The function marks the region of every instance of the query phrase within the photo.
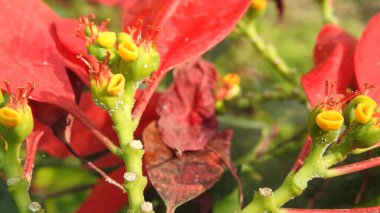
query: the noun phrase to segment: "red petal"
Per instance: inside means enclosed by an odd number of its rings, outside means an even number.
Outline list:
[[[171,67],[197,57],[201,55],[219,42],[229,34],[233,29],[236,23],[250,5],[251,0],[227,0],[223,1],[215,0],[209,0],[205,1],[193,0],[180,1],[172,0],[132,0],[126,2],[125,7],[124,22],[124,26],[133,25],[138,18],[142,18],[147,25],[153,25],[161,27],[162,30],[158,36],[158,49],[160,53],[162,63],[160,69],[165,70]]]
[[[353,60],[355,48],[357,42],[355,38],[354,38],[338,27],[333,25],[326,25],[321,31],[318,36],[314,51],[314,57],[315,67],[303,76],[301,80],[303,88],[312,107],[313,107],[325,97],[325,81],[336,82],[335,92],[344,94],[349,86],[353,83],[354,67]]]
[[[32,95],[31,99],[58,105],[61,103],[58,99],[72,102],[74,99],[73,92],[63,64],[61,61],[56,49],[55,44],[49,33],[49,29],[52,22],[58,18],[54,12],[46,5],[40,1],[36,0],[25,1],[21,0],[7,1],[0,1],[0,22],[2,27],[0,29],[1,38],[0,43],[0,79],[6,79],[13,85],[21,86],[26,84],[27,81],[32,80],[36,83],[36,88]],[[21,8],[28,8],[27,10]]]
[[[127,204],[128,202],[127,194],[125,194],[118,188],[110,184],[104,179],[100,179],[99,181],[90,194],[77,211],[77,213],[112,213],[116,212]],[[120,183],[124,182],[123,181],[123,175],[125,171],[125,167],[122,167],[109,174],[110,177]]]
[[[378,85],[380,78],[380,17],[380,13],[371,19],[364,32],[359,42],[355,56],[355,73],[359,88],[362,93],[365,88],[365,82],[376,87],[369,93],[373,99],[379,102],[380,100],[380,88]]]

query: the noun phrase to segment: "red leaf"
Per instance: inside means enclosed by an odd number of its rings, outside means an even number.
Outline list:
[[[320,101],[322,101],[325,96],[325,81],[336,82],[335,92],[344,94],[347,88],[353,83],[354,67],[353,60],[355,48],[357,42],[355,38],[354,38],[338,27],[333,25],[326,25],[321,31],[318,36],[314,51],[314,57],[315,67],[303,76],[301,80],[303,88],[312,107],[313,107]]]
[[[49,29],[50,23],[58,18],[52,10],[46,5],[40,1],[36,0],[25,1],[19,0],[10,1],[4,0],[0,0],[0,24],[1,22],[0,34],[2,35],[0,43],[1,47],[0,52],[0,79],[6,79],[13,85],[26,85],[26,81],[33,80],[36,84],[36,88],[31,97],[34,100],[51,103],[57,105],[61,104],[63,100],[71,102],[74,100],[73,92],[63,64],[56,50],[54,42],[50,36]],[[19,8],[28,8],[26,11]]]
[[[365,82],[376,87],[372,91],[371,89],[370,95],[375,101],[380,102],[380,88],[378,85],[380,78],[380,22],[380,13],[370,20],[359,42],[355,56],[355,73],[358,84],[358,87],[362,93],[365,88]]]
[[[131,0],[125,2],[124,27],[135,23],[136,19],[140,18],[144,20],[145,24],[150,25],[159,26],[162,30],[158,37],[157,43],[161,58],[161,70],[165,70],[180,63],[188,61],[201,55],[219,42],[229,34],[233,29],[236,23],[250,5],[251,0],[228,0],[224,1],[214,0],[209,0],[205,1],[199,0],[186,0],[182,1],[170,0]]]
[[[90,194],[77,211],[77,213],[112,213],[116,212],[123,207],[128,203],[127,194],[125,194],[118,188],[114,186],[109,183],[104,179],[100,179],[95,187]],[[109,174],[110,177],[120,183],[123,182],[123,175],[125,171],[125,167],[121,167]]]
[[[166,145],[180,152],[191,150],[198,150],[203,148],[207,143],[216,133],[217,123],[215,115],[215,102],[212,91],[214,84],[216,83],[217,73],[216,69],[209,63],[202,60],[198,60],[191,63],[186,64],[180,67],[174,74],[174,82],[165,93],[161,96],[157,110],[160,117],[158,124],[162,139]]]
[[[144,145],[146,152],[144,156],[144,160],[148,173],[149,179],[154,187],[163,199],[168,209],[173,209],[197,196],[214,185],[221,176],[224,169],[224,164],[221,155],[226,152],[230,145],[230,138],[225,138],[218,136],[211,140],[205,149],[194,152],[185,152],[178,158],[172,150],[164,144],[160,137],[160,134],[156,126],[156,122],[152,122],[145,130],[143,134]]]

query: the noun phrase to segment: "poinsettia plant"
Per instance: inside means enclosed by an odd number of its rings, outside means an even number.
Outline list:
[[[359,41],[337,24],[347,22],[334,13],[335,2],[328,0],[309,1],[316,3],[312,8],[320,6],[322,18],[318,15],[301,21],[299,11],[307,10],[301,5],[287,4],[280,0],[273,1],[277,10],[272,11],[272,2],[266,0],[186,1],[164,0],[109,0],[60,2],[47,0],[13,1],[0,0],[1,40],[0,79],[4,81],[0,95],[0,168],[3,191],[0,204],[7,203],[6,212],[162,212],[379,212],[376,169],[366,170],[380,165],[377,149],[380,145],[378,79],[380,15],[374,15],[368,24],[363,23],[364,32]],[[361,205],[354,208],[348,201],[332,201],[328,204],[317,204],[324,194],[339,193],[350,180],[333,182],[328,180],[320,187],[312,179],[328,179],[353,173],[365,170],[363,179],[354,176],[361,187],[353,191],[355,202]],[[309,54],[320,27],[314,48],[314,65],[306,60],[304,54]],[[364,8],[370,4],[352,6],[353,3],[345,3],[355,8]],[[105,14],[112,14],[113,19],[103,18]],[[325,21],[324,27],[313,19]],[[285,29],[285,25],[297,27]],[[302,69],[311,71],[302,74]]]

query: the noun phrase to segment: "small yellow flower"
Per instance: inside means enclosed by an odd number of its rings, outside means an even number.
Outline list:
[[[133,61],[137,59],[138,57],[138,52],[139,52],[138,48],[135,43],[131,40],[125,40],[123,43],[119,44],[118,48],[118,52],[121,58],[125,61]]]
[[[108,83],[107,90],[108,94],[112,96],[116,96],[118,94],[124,89],[125,83],[125,79],[123,75],[121,74],[117,74],[113,76],[112,76]]]
[[[374,112],[374,108],[369,104],[365,103],[362,102],[357,105],[355,109],[355,120],[358,122],[362,124],[366,124],[371,119]]]
[[[338,111],[334,110],[327,110],[318,114],[316,118],[316,122],[317,124],[322,130],[327,131],[335,130],[339,129],[343,125],[344,119],[342,115]]]
[[[1,124],[7,127],[14,127],[21,123],[21,117],[20,113],[13,109],[8,107],[4,107],[0,109],[0,124]]]

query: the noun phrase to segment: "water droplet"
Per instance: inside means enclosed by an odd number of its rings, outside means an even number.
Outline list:
[[[186,42],[190,41],[189,40],[188,36],[187,38],[186,36],[184,40],[186,41],[184,42]]]
[[[11,177],[13,178],[9,178],[6,183],[7,183],[8,186],[17,184],[20,180],[20,178],[18,177]]]
[[[146,68],[149,66],[146,64],[145,63],[143,67]]]
[[[39,211],[41,208],[41,207],[40,203],[36,202],[31,202],[28,207],[30,211],[35,212]]]

